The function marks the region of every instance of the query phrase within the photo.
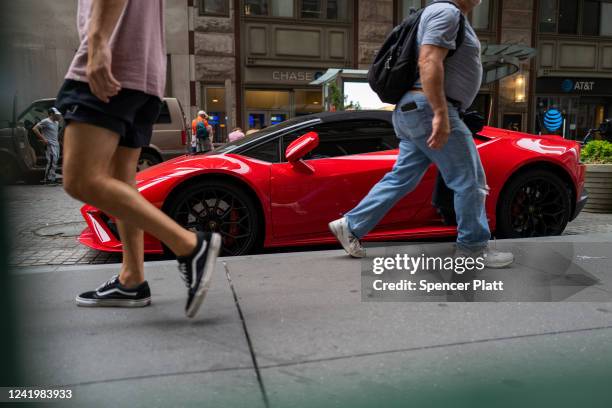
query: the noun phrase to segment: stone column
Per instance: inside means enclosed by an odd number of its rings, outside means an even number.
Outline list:
[[[358,37],[356,43],[358,50],[358,69],[368,69],[376,53],[388,34],[393,28],[393,0],[359,0]]]
[[[502,4],[501,11],[501,34],[500,43],[503,44],[511,43],[524,45],[529,47],[533,47],[532,38],[532,30],[536,29],[532,26],[535,4],[535,0],[500,0]],[[516,102],[515,97],[517,81],[515,75],[501,80],[499,90],[498,126],[502,126],[504,114],[523,114],[522,126],[520,130],[524,131],[528,131],[530,127],[529,108],[529,101],[533,96],[533,92],[530,88],[531,62],[522,64],[520,74],[523,74],[525,78],[525,98],[524,102]]]

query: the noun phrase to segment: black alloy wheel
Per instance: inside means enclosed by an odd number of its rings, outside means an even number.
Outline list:
[[[561,178],[553,172],[545,170],[534,170],[519,175],[511,180],[505,187],[501,195],[498,207],[497,234],[499,238],[522,238],[559,235],[563,232],[569,221],[571,209],[571,190]]]
[[[230,182],[207,180],[202,180],[183,188],[172,200],[168,208],[168,215],[182,226],[192,231],[218,232],[222,237],[222,245],[221,256],[234,256],[248,254],[257,246],[260,228],[260,222],[257,211],[252,199],[243,191],[241,187]]]

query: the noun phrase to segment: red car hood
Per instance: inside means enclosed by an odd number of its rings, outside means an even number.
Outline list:
[[[178,180],[191,173],[202,173],[211,171],[223,173],[228,172],[242,174],[247,173],[249,169],[248,165],[237,155],[215,154],[196,154],[180,156],[144,170],[138,173],[136,177],[137,186],[140,192],[142,192],[157,184],[174,179]]]

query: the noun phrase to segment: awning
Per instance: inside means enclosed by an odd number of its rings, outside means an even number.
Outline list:
[[[520,69],[520,64],[529,60],[536,55],[537,50],[526,46],[515,44],[492,44],[483,46],[481,54],[481,58],[483,66],[483,78],[482,85],[489,84],[517,73]],[[327,70],[322,76],[310,83],[310,85],[322,85],[336,80],[340,76],[344,79],[355,79],[366,80],[367,76],[368,70],[345,69],[332,68]]]

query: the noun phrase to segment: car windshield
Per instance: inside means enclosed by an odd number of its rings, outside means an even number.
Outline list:
[[[251,134],[233,142],[230,142],[219,147],[214,150],[214,154],[223,153],[228,153],[249,142],[263,138],[270,134],[289,126],[314,118],[311,116],[306,117],[301,117],[290,119],[275,125],[272,125],[263,129],[261,129]]]

